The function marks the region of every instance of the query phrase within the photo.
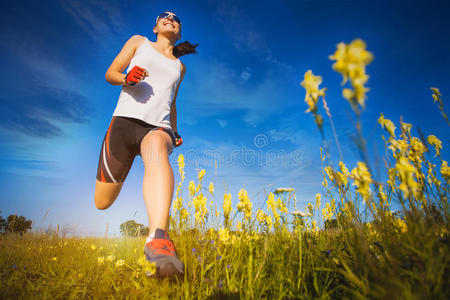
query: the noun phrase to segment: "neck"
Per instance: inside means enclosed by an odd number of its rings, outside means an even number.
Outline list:
[[[176,41],[171,40],[161,34],[157,34],[157,39],[155,43],[159,46],[162,51],[170,55],[172,55],[174,46]]]

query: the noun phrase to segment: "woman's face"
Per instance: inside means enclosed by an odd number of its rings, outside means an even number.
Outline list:
[[[181,25],[177,22],[176,22],[171,16],[167,18],[159,18],[158,21],[153,30],[155,34],[162,34],[169,38],[173,37],[177,40],[181,38]],[[172,14],[176,15],[174,13],[168,11],[166,12]]]

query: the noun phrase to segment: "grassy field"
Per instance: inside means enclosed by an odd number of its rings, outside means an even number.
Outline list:
[[[181,196],[185,178],[183,155],[179,156],[178,163],[181,180],[177,185],[169,233],[175,244],[178,255],[185,264],[186,272],[182,278],[162,279],[146,276],[154,272],[154,266],[146,262],[143,256],[144,238],[67,238],[29,233],[22,236],[12,234],[0,236],[0,298],[110,298],[117,299],[190,298],[311,299],[450,299],[449,210],[448,201],[450,178],[450,169],[447,162],[441,158],[442,142],[433,134],[414,136],[412,125],[402,121],[397,126],[382,114],[377,121],[385,131],[385,182],[377,181],[372,173],[359,118],[364,109],[367,75],[364,68],[374,59],[363,41],[355,40],[348,44],[340,43],[330,59],[335,60],[334,69],[343,76],[343,95],[353,110],[357,125],[355,129],[360,158],[350,171],[342,160],[337,163],[332,163],[325,136],[325,128],[331,128],[338,145],[330,113],[325,100],[325,88],[320,88],[323,79],[308,70],[302,83],[306,91],[305,101],[323,137],[324,145],[321,149],[323,180],[323,190],[318,192],[315,200],[300,211],[289,211],[289,203],[295,196],[295,191],[288,188],[275,190],[267,195],[264,209],[255,210],[245,188],[239,191],[237,207],[231,207],[231,194],[223,194],[222,210],[213,209],[208,197],[214,194],[214,184],[203,187],[204,170],[199,171],[197,180],[190,181],[187,188],[188,200]],[[432,88],[432,96],[446,119],[439,89]],[[318,105],[321,98],[330,126],[326,127]],[[393,211],[394,203],[401,209]]]

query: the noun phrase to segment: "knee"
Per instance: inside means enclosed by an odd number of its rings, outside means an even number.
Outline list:
[[[104,210],[108,208],[112,203],[112,201],[109,201],[106,199],[98,197],[95,197],[95,204],[96,208],[100,210]]]
[[[152,151],[156,152],[160,152],[166,150],[167,146],[166,147],[166,142],[163,136],[163,134],[166,134],[159,131],[157,133],[148,138],[148,143],[146,143],[146,148],[150,149]]]
[[[123,182],[115,183],[104,183],[97,180],[94,195],[94,202],[96,207],[101,210],[107,209],[114,202],[118,196],[122,187]]]
[[[116,195],[116,193],[100,193],[100,192],[96,190],[96,192],[94,196],[94,201],[96,208],[100,210],[104,210],[111,206],[111,204],[115,201]]]
[[[160,134],[155,134],[149,137],[146,141],[142,143],[141,150],[141,155],[145,162],[146,161],[152,161],[156,159],[156,158],[160,158],[166,154],[168,154],[168,150],[167,142],[163,136],[161,135],[166,133],[164,133]]]

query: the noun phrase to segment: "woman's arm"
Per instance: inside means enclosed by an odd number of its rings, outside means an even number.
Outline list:
[[[113,85],[125,85],[125,78],[126,74],[123,74],[123,72],[130,62],[135,53],[138,46],[142,43],[145,38],[140,35],[133,35],[124,45],[120,52],[115,58],[110,66],[105,73],[105,77],[106,81]]]
[[[181,76],[180,81],[177,86],[173,100],[171,104],[170,118],[171,126],[173,131],[177,132],[177,118],[176,101],[178,90],[181,83],[183,81],[186,70],[185,64],[181,63],[182,68],[181,71]]]

